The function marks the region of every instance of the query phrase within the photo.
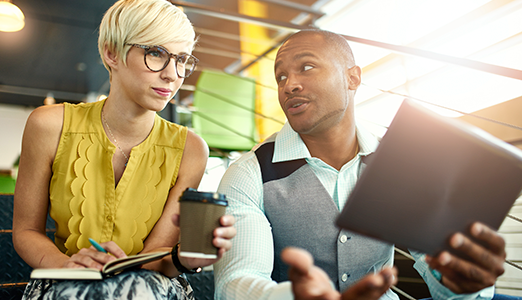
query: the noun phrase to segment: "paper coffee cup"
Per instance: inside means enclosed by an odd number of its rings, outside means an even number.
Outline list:
[[[220,226],[219,220],[225,213],[228,202],[225,195],[217,193],[201,192],[191,188],[187,188],[183,193],[179,200],[180,204],[180,256],[186,257],[203,258],[217,258],[217,248],[213,246],[212,242],[214,229]]]

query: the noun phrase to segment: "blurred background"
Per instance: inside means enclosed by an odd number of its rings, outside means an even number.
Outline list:
[[[186,80],[181,90],[161,114],[165,118],[187,126],[202,136],[211,147],[211,156],[200,190],[214,191],[228,165],[242,153],[280,129],[285,120],[278,103],[273,68],[275,52],[286,37],[299,29],[317,27],[342,34],[351,44],[356,61],[363,71],[363,83],[356,95],[356,117],[378,135],[382,137],[404,98],[408,97],[443,115],[466,121],[517,147],[522,147],[522,0],[287,0],[193,0],[171,2],[183,8],[195,27],[199,40],[193,53],[200,61],[196,73]],[[0,192],[9,192],[14,186],[22,133],[27,118],[33,109],[41,105],[65,102],[75,103],[96,101],[108,94],[110,87],[108,75],[100,60],[97,48],[98,26],[105,11],[113,4],[114,0],[0,0],[0,171],[3,179]],[[507,219],[501,230],[509,244],[509,256],[513,262],[522,263],[522,226]],[[497,286],[502,293],[522,296],[522,272],[507,265],[505,274]],[[513,215],[522,217],[522,202],[518,200],[512,210]]]

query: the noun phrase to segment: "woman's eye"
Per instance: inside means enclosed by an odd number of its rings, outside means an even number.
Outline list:
[[[154,57],[161,57],[162,53],[161,55],[160,51],[156,50],[149,50],[147,53],[147,55]]]
[[[147,55],[151,56],[155,58],[163,58],[167,56],[167,55],[166,51],[161,48],[157,47],[152,47],[147,51]]]

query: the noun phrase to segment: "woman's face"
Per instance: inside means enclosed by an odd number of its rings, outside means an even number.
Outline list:
[[[116,88],[120,88],[120,95],[131,100],[140,106],[148,110],[161,111],[174,96],[182,85],[184,79],[177,75],[175,59],[171,58],[169,64],[162,70],[158,72],[151,71],[146,65],[144,60],[145,50],[138,47],[131,47],[127,56],[127,66],[120,62],[118,70],[113,73],[112,89],[116,83]],[[192,44],[188,42],[186,43],[169,43],[160,45],[173,54],[191,54]]]

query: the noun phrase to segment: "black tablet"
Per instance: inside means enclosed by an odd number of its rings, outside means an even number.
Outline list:
[[[451,251],[448,242],[450,235],[456,232],[468,233],[470,224],[479,220],[497,231],[522,189],[522,150],[504,142],[477,128],[455,119],[441,116],[410,100],[404,100],[376,151],[371,156],[346,204],[335,223],[340,227],[404,247],[434,255],[444,249]]]

